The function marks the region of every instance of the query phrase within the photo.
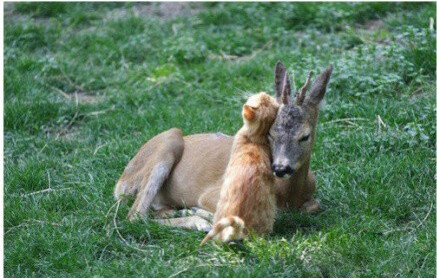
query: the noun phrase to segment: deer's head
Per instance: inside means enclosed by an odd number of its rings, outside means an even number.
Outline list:
[[[275,77],[275,85],[276,97],[280,105],[276,119],[270,130],[270,136],[269,136],[272,152],[273,161],[272,166],[273,173],[278,177],[283,178],[289,177],[310,160],[312,148],[315,138],[315,134],[316,126],[320,104],[324,97],[333,68],[331,65],[322,73],[317,77],[314,83],[310,87],[312,73],[310,72],[306,81],[302,88],[294,93],[295,97],[291,98],[292,92],[291,84],[286,69],[280,61],[276,64]],[[306,92],[310,86],[308,95]]]

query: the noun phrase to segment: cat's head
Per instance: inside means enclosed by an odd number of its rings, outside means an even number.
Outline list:
[[[257,133],[261,135],[267,135],[271,126],[275,120],[279,105],[275,98],[267,94],[262,92],[255,95],[250,96],[246,102],[243,107],[242,114],[245,125],[252,129],[256,129]]]

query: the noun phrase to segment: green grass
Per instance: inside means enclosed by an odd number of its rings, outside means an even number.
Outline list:
[[[158,4],[62,3],[17,3],[6,5],[4,36],[4,132],[5,275],[9,277],[89,277],[130,276],[167,277],[172,275],[200,277],[435,277],[435,255],[435,80],[436,35],[429,28],[429,17],[435,17],[435,4],[405,3],[224,3],[189,4],[196,14],[175,8],[160,9]],[[130,224],[126,219],[129,206],[122,204],[116,216],[112,191],[125,166],[145,141],[168,128],[179,127],[187,134],[206,132],[235,133],[241,124],[240,110],[246,94],[263,90],[273,93],[273,68],[278,59],[293,69],[298,87],[310,69],[318,72],[332,62],[334,71],[319,122],[312,162],[318,181],[317,198],[321,199],[323,211],[315,216],[292,211],[279,214],[273,235],[264,238],[254,237],[245,242],[241,250],[213,245],[198,248],[203,233],[158,226],[146,221]]]

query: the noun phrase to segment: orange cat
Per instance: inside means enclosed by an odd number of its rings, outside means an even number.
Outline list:
[[[242,239],[249,229],[258,234],[266,234],[272,232],[276,209],[274,179],[271,168],[271,154],[268,139],[268,132],[275,119],[278,108],[278,104],[274,98],[265,93],[260,93],[250,97],[244,106],[242,113],[244,124],[235,136],[230,159],[224,175],[224,182],[220,193],[220,197],[214,217],[214,225],[212,229],[202,241],[201,246],[213,238],[226,242],[232,240]]]

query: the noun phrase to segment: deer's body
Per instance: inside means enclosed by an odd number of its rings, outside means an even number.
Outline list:
[[[223,175],[229,160],[232,147],[233,137],[220,134],[202,134],[183,136],[181,130],[173,128],[156,136],[146,143],[129,163],[116,185],[114,195],[117,200],[124,196],[132,195],[137,197],[129,213],[129,218],[133,219],[135,215],[144,216],[151,207],[159,215],[165,215],[169,211],[176,208],[199,207],[212,213],[215,212],[219,199]],[[293,208],[311,212],[319,210],[319,201],[312,198],[316,187],[314,175],[310,170],[310,163],[311,151],[315,136],[315,126],[317,122],[318,106],[325,93],[332,69],[331,67],[321,74],[314,83],[306,100],[299,105],[289,104],[290,87],[285,69],[279,62],[276,71],[276,97],[281,103],[276,120],[271,129],[272,137],[270,141],[273,155],[273,171],[276,176],[274,180],[277,204],[279,209]],[[202,218],[197,216],[158,220],[159,223],[175,226],[202,229],[207,229],[211,225]],[[305,93],[299,94],[301,99],[305,97]],[[300,142],[305,137],[306,143]]]

